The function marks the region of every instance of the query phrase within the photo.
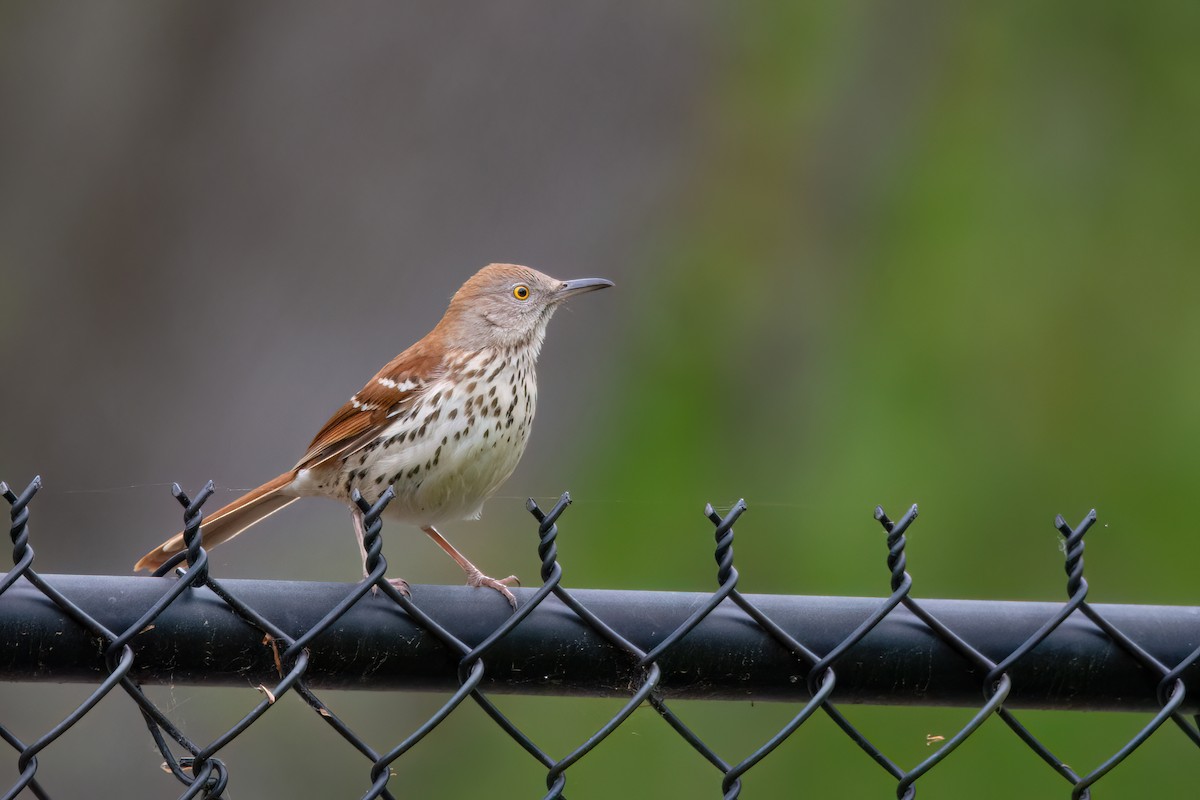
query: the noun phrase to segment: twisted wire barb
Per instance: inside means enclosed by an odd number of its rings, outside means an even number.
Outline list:
[[[1169,669],[1113,625],[1086,601],[1088,585],[1083,575],[1084,536],[1096,521],[1096,513],[1093,508],[1078,526],[1072,529],[1061,515],[1056,516],[1055,525],[1064,538],[1065,568],[1068,577],[1067,588],[1073,605],[1112,641],[1146,668],[1160,676],[1157,691],[1162,708],[1152,719],[1116,752],[1086,775],[1073,778],[1072,800],[1088,800],[1092,785],[1122,762],[1169,719],[1174,719],[1180,729],[1195,743],[1200,745],[1200,734],[1178,710],[1185,697],[1185,686],[1175,670]],[[1200,647],[1177,668],[1180,672],[1200,656]]]
[[[616,647],[631,656],[641,668],[645,653],[590,611],[561,585],[562,570],[557,559],[557,520],[571,502],[570,493],[564,493],[550,511],[544,513],[531,497],[527,502],[527,509],[538,522],[539,545],[538,550],[542,563],[543,589],[551,593],[576,615],[581,621]],[[650,700],[656,709],[666,706],[651,695],[661,679],[661,670],[656,663],[645,666],[641,682],[631,697],[609,721],[564,757],[548,765],[545,800],[556,800],[564,797],[565,773],[568,768],[593,750],[606,738],[644,702]]]

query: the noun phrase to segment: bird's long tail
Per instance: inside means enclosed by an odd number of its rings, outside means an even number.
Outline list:
[[[287,472],[251,491],[204,519],[201,527],[203,547],[210,549],[233,538],[247,529],[299,499],[299,497],[284,493],[295,477],[294,472]],[[134,567],[135,571],[156,569],[177,553],[184,549],[183,533],[178,533],[142,557]]]

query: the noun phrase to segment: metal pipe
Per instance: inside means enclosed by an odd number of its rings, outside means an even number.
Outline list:
[[[384,596],[367,595],[331,628],[314,639],[305,680],[313,687],[447,691],[457,687],[457,657]],[[551,596],[485,656],[485,692],[626,697],[641,682],[642,670]],[[208,589],[187,590],[134,640],[134,678],[150,684],[255,685],[279,680],[273,648]],[[659,660],[664,698],[807,701],[806,668],[727,599]],[[978,706],[983,702],[982,676],[902,606],[894,610],[836,663],[835,703]],[[1008,671],[1014,686],[1004,705],[1015,708],[1151,711],[1162,707],[1156,697],[1156,678],[1077,612]],[[0,596],[0,679],[8,681],[98,682],[106,673],[102,645],[23,578]],[[920,604],[992,661],[1000,662],[1062,606],[1055,603],[929,599]],[[571,595],[642,650],[652,650],[710,596],[702,593],[571,590]],[[747,595],[749,600],[819,656],[830,651],[882,602],[871,598]],[[46,575],[42,578],[113,632],[123,632],[171,586],[170,578]],[[346,584],[225,580],[222,586],[293,637],[304,633],[353,588]],[[1095,605],[1108,620],[1171,669],[1200,644],[1200,607]],[[467,645],[475,645],[493,632],[512,612],[500,596],[463,586],[413,586],[413,602]],[[1181,711],[1200,710],[1200,662],[1182,673],[1190,690]],[[535,590],[515,592],[526,603]]]

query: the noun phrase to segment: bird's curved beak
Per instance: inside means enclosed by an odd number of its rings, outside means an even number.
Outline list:
[[[572,296],[595,290],[613,286],[611,281],[601,278],[583,278],[563,281],[556,292],[556,300],[564,300]]]

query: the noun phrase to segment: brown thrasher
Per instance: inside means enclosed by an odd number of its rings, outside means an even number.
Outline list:
[[[324,425],[296,466],[203,519],[202,542],[208,549],[221,544],[304,496],[328,496],[350,504],[365,570],[362,516],[349,498],[356,487],[367,500],[375,500],[392,484],[396,494],[384,516],[419,527],[462,567],[471,586],[497,589],[515,608],[515,599],[506,584],[519,583],[514,576],[498,580],[485,576],[434,528],[446,521],[479,518],[483,504],[512,473],[526,446],[536,405],[535,365],[549,320],[558,306],[570,296],[613,285],[609,280],[595,278],[561,281],[524,266],[494,263],[480,270],[455,293],[442,319],[429,334],[390,361]],[[179,533],[141,558],[134,570],[155,569],[185,546]],[[394,578],[391,582],[406,592],[406,582]]]

